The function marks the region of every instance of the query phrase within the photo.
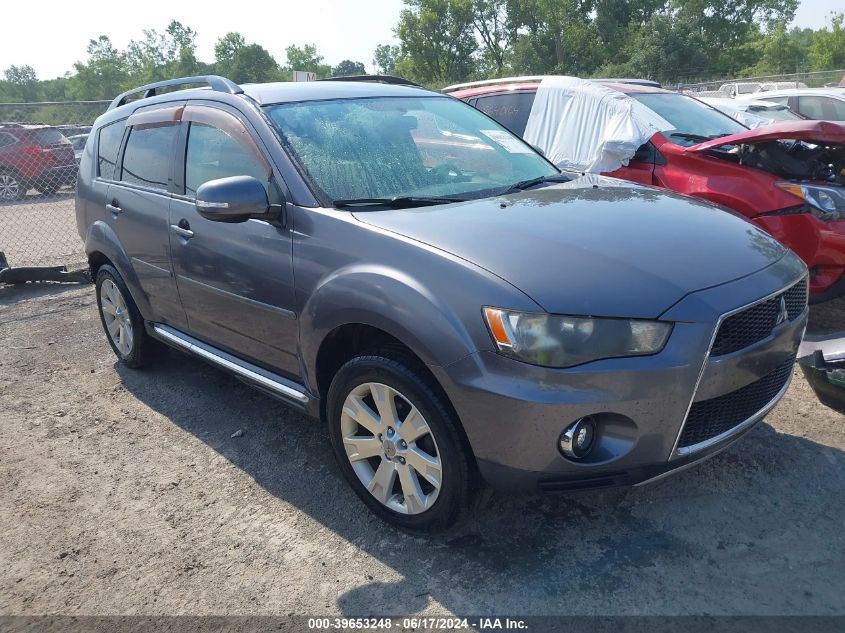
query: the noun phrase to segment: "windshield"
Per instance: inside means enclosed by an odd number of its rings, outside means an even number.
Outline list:
[[[400,197],[445,197],[463,199],[488,195],[519,182],[560,173],[523,141],[469,105],[449,97],[385,97],[303,102],[268,106],[267,111],[295,158],[328,201],[359,199],[386,199]]]
[[[668,122],[673,128],[663,132],[672,142],[685,146],[691,146],[712,138],[745,132],[747,128],[728,116],[706,104],[685,95],[673,93],[638,93],[630,95]]]

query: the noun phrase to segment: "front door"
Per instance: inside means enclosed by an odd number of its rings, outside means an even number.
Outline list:
[[[236,223],[210,221],[199,215],[194,205],[197,188],[208,181],[224,177],[246,175],[255,177],[266,186],[271,204],[281,200],[271,164],[255,139],[251,127],[234,112],[215,106],[187,105],[182,117],[181,160],[177,176],[177,192],[170,209],[172,259],[180,296],[187,315],[189,332],[202,340],[294,378],[300,375],[297,353],[298,327],[294,306],[291,229],[280,223],[254,219]]]

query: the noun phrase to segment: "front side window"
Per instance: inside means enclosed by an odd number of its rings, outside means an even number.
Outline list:
[[[205,182],[225,177],[245,175],[254,177],[264,184],[266,189],[269,182],[270,172],[268,165],[260,158],[254,145],[241,134],[236,138],[237,130],[228,132],[210,125],[193,121],[190,125],[186,153],[185,182],[186,194],[194,198],[197,190]]]
[[[516,134],[523,135],[527,124],[536,93],[532,92],[516,92],[505,94],[479,97],[474,104],[476,108],[480,110]]]
[[[116,164],[120,144],[124,133],[125,125],[125,121],[120,121],[104,127],[100,129],[99,133],[98,152],[98,176],[104,179],[110,180],[115,177]]]
[[[725,114],[706,104],[688,96],[675,93],[635,93],[631,96],[668,122],[673,127],[663,132],[672,142],[684,146],[691,146],[715,138],[745,132],[747,128]]]
[[[154,189],[167,190],[169,181],[171,161],[173,153],[173,145],[177,128],[175,124],[156,124],[147,126],[135,126],[131,129],[124,154],[121,177],[121,181]]]
[[[378,97],[305,102],[268,106],[267,110],[293,155],[317,187],[329,200],[428,196],[469,198],[489,195],[496,190],[524,180],[558,174],[557,170],[523,141],[467,104],[448,97]]]

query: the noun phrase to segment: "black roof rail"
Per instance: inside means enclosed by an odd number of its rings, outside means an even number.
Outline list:
[[[351,76],[330,77],[319,81],[342,81],[365,82],[374,82],[395,85],[402,85],[423,88],[421,85],[401,77],[389,75],[355,75]]]
[[[144,85],[127,91],[117,96],[109,105],[108,110],[116,108],[126,103],[128,98],[135,94],[143,92],[143,98],[151,97],[157,95],[157,89],[166,87],[190,84],[206,84],[213,90],[219,92],[224,92],[230,94],[242,94],[243,90],[239,85],[224,77],[216,75],[202,75],[165,80]]]

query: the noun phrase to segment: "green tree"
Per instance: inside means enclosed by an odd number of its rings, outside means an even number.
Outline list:
[[[85,63],[79,61],[74,64],[75,74],[69,81],[69,93],[72,98],[83,100],[110,99],[117,95],[121,91],[130,87],[129,71],[125,54],[114,47],[109,37],[104,34],[95,39],[90,40],[87,49],[88,59]]]
[[[366,69],[363,63],[350,60],[347,59],[340,62],[332,71],[332,76],[338,77],[362,75],[366,74]]]
[[[473,70],[473,56],[479,47],[473,35],[472,16],[468,3],[462,0],[405,0],[405,7],[400,14],[400,19],[395,31],[400,43],[400,55],[395,67],[399,74],[422,83],[441,85],[465,79]]]
[[[508,63],[509,52],[517,31],[510,26],[507,12],[509,0],[462,0],[468,5],[462,10],[470,13],[473,27],[477,36],[481,43],[481,59],[484,66],[497,76],[502,76]]]
[[[286,50],[287,62],[287,66],[289,70],[307,71],[316,73],[319,78],[328,78],[331,74],[331,66],[327,64],[323,63],[323,57],[317,53],[316,46],[312,44],[307,44],[300,48],[294,45],[288,46]]]
[[[279,65],[266,49],[256,43],[242,46],[238,49],[231,63],[229,78],[238,83],[259,83],[271,81],[277,81],[282,78]]]
[[[10,101],[19,102],[31,102],[38,100],[38,89],[39,83],[34,69],[28,65],[18,66],[12,65],[4,71],[5,82],[5,91]]]
[[[247,44],[244,36],[236,32],[229,32],[217,40],[214,47],[215,59],[215,71],[225,76],[231,76],[237,54]]]
[[[381,44],[376,46],[373,59],[373,64],[377,73],[391,75],[395,74],[396,70],[396,62],[400,54],[400,50],[398,46],[385,44]]]
[[[809,51],[809,59],[813,70],[825,70],[845,68],[845,29],[842,24],[845,20],[845,14],[839,13],[831,15],[831,27],[822,29],[816,33]]]
[[[591,18],[592,0],[513,0],[509,5],[509,17],[512,28],[519,29],[514,46],[514,67],[517,72],[588,75],[603,62],[606,54],[599,44],[599,35]]]

